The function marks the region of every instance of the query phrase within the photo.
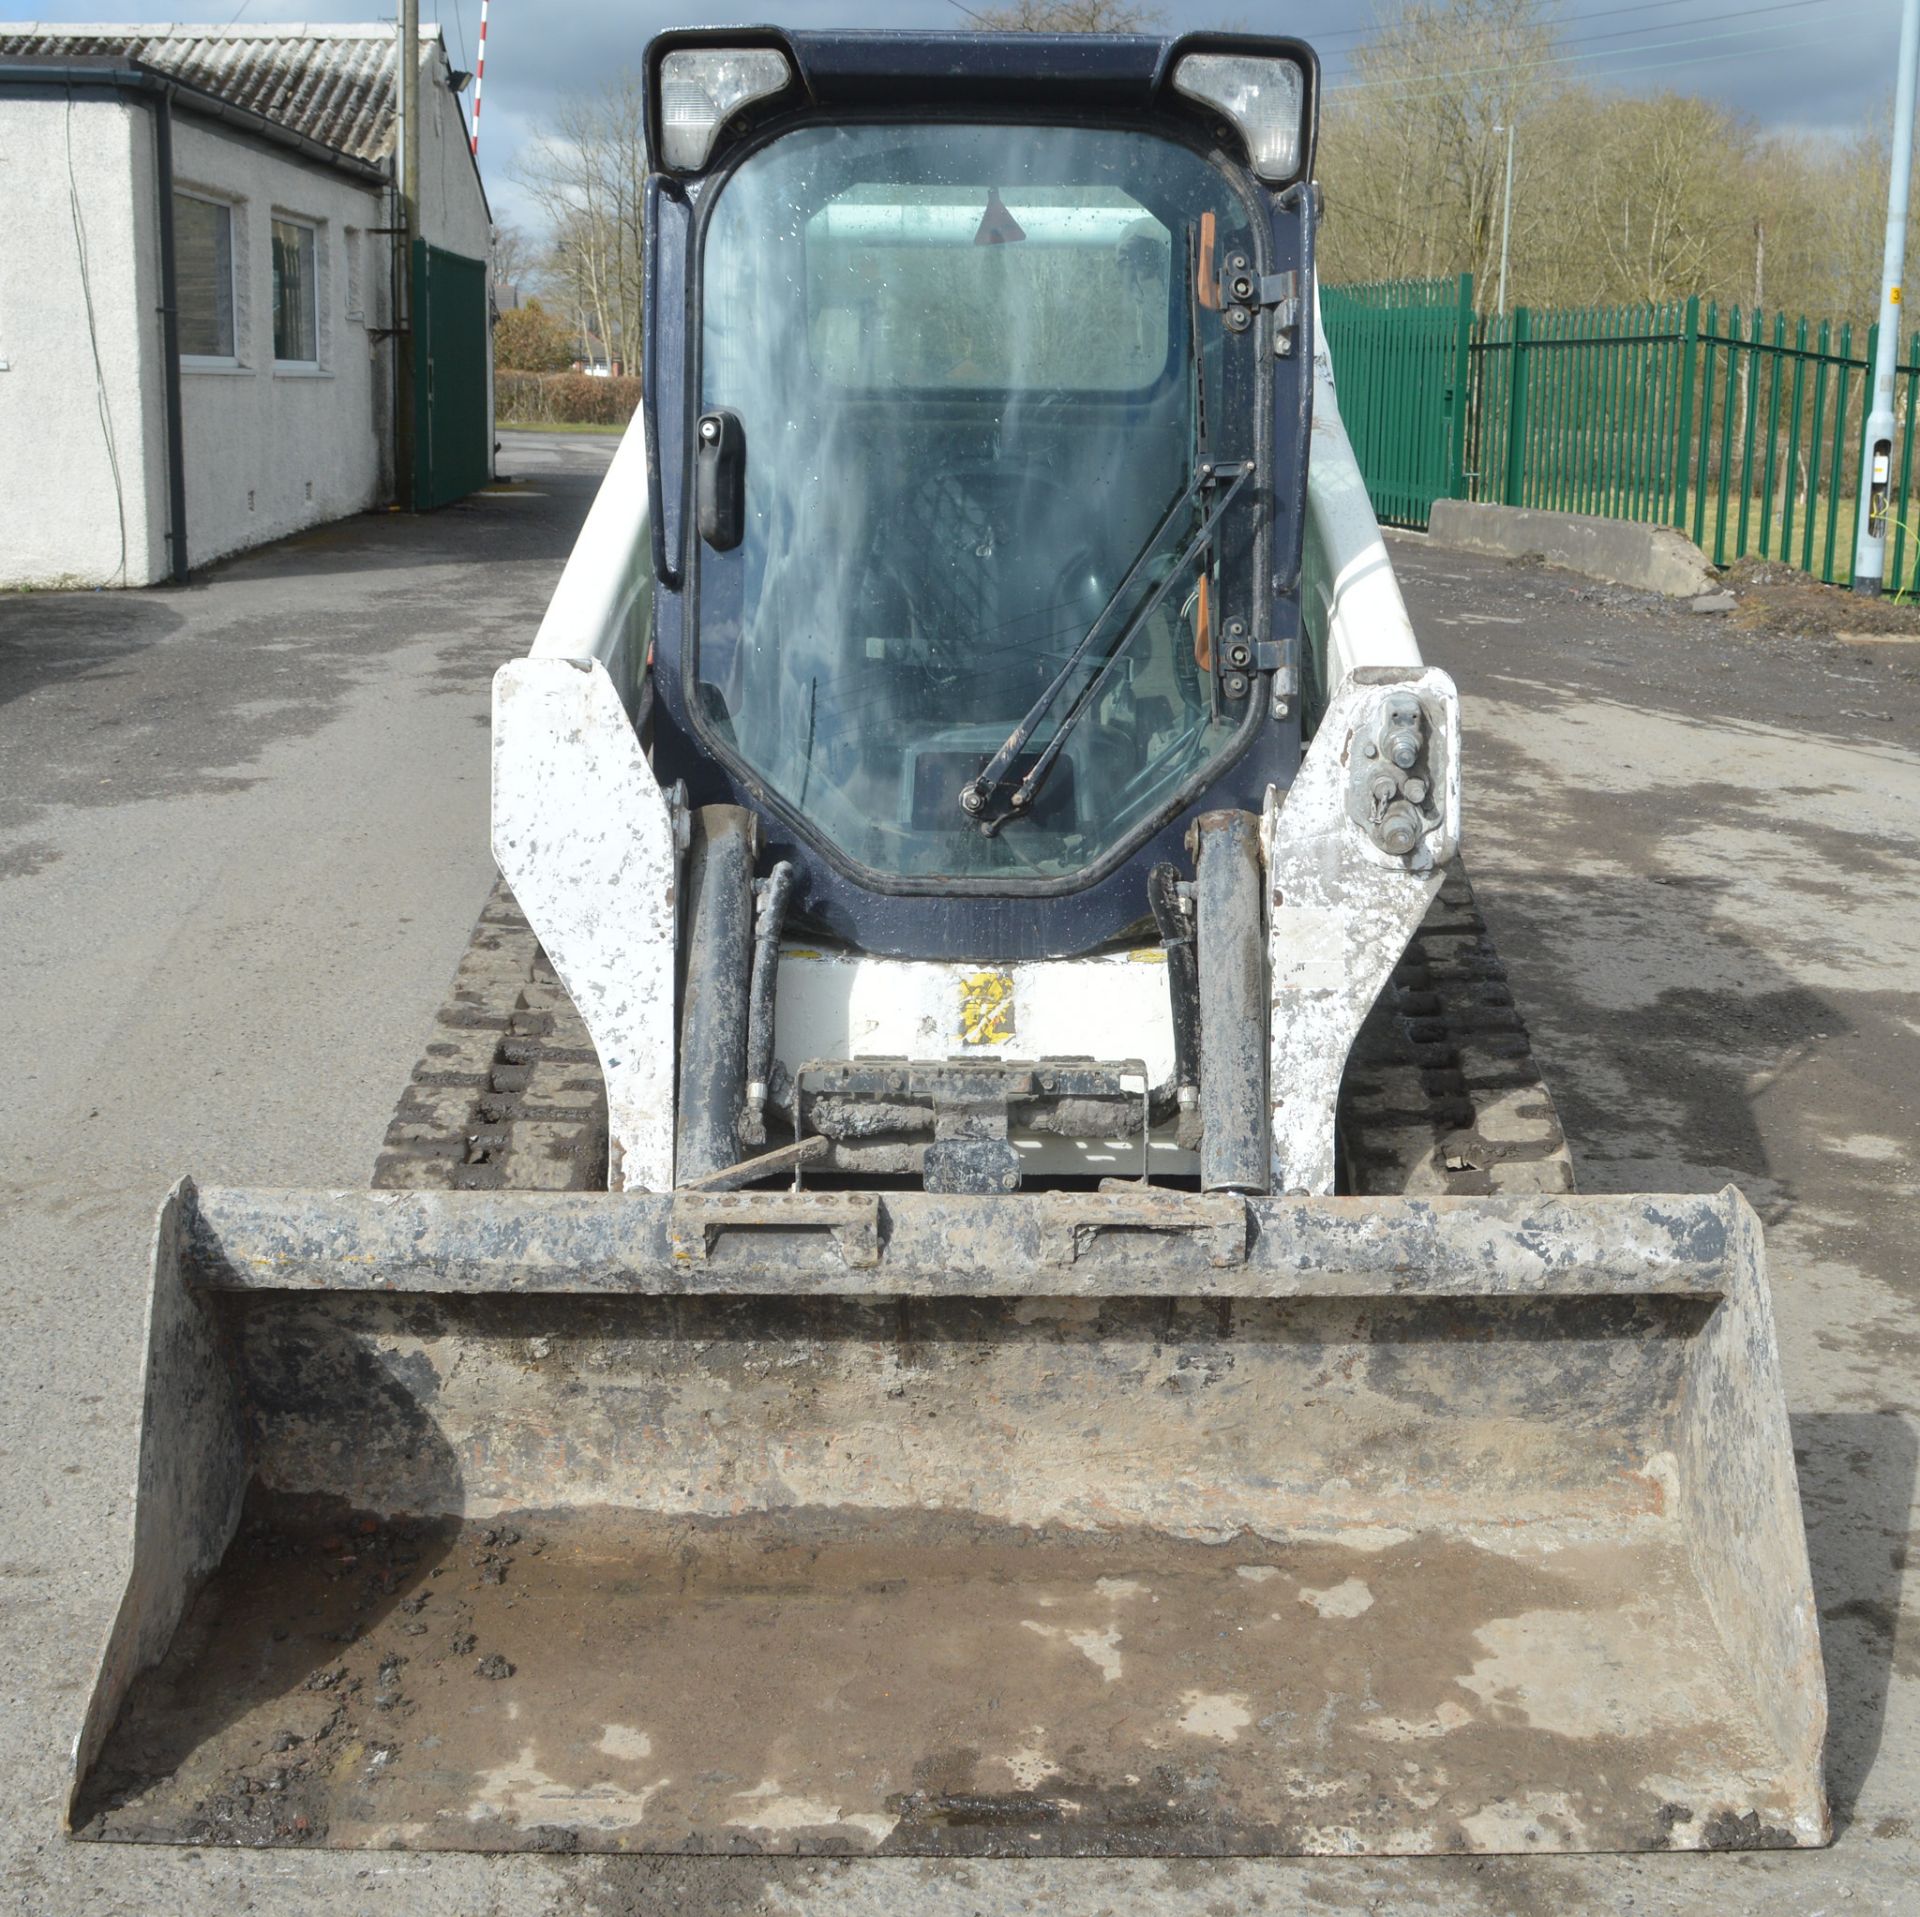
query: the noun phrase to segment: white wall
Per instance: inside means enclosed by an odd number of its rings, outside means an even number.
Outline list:
[[[420,172],[420,216],[422,237],[434,245],[486,263],[490,257],[491,230],[485,199],[471,155],[470,136],[461,99],[448,87],[449,64],[436,28],[423,28],[421,90],[423,129]]]
[[[368,230],[385,224],[379,188],[182,114],[175,117],[175,185],[231,206],[235,281],[235,365],[215,368],[183,358],[181,377],[190,561],[196,567],[225,553],[370,507],[383,497],[374,390],[382,352],[370,337],[372,280],[385,281],[386,239]],[[275,217],[296,220],[315,229],[319,367],[313,370],[275,361],[271,229]],[[358,280],[360,303],[349,310],[350,277]]]
[[[146,110],[108,96],[47,94],[0,101],[0,361],[0,587],[146,584],[165,575],[165,464],[155,453],[161,426],[157,302],[139,262],[154,223],[151,122]]]

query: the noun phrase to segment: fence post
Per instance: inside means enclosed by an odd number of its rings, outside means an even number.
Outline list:
[[[1458,280],[1458,299],[1454,348],[1449,487],[1449,498],[1461,499],[1467,498],[1466,469],[1467,425],[1470,395],[1470,347],[1473,318],[1473,277],[1471,273],[1461,273]]]
[[[1902,409],[1902,450],[1896,502],[1892,514],[1895,531],[1889,564],[1884,581],[1885,588],[1897,594],[1902,573],[1907,534],[1907,515],[1909,507],[1916,410],[1920,410],[1920,333],[1912,338],[1908,366],[1904,371],[1904,405]]]
[[[1523,491],[1527,413],[1526,345],[1530,334],[1530,311],[1525,306],[1514,309],[1510,343],[1508,431],[1503,499],[1508,506],[1523,505]]]
[[[1687,298],[1683,326],[1680,372],[1680,398],[1675,447],[1675,480],[1672,523],[1685,532],[1689,469],[1693,455],[1692,441],[1696,362],[1699,334],[1700,303],[1698,294]]]

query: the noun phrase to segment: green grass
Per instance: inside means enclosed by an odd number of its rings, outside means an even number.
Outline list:
[[[1888,522],[1885,555],[1889,568],[1898,553],[1900,577],[1888,577],[1884,585],[1888,596],[1910,597],[1920,585],[1920,502],[1910,506],[1902,539],[1898,521]],[[1798,500],[1790,548],[1780,540],[1779,501],[1775,499],[1773,518],[1763,552],[1760,536],[1760,501],[1749,501],[1748,553],[1802,569],[1807,556],[1804,515]],[[1830,575],[1833,585],[1845,587],[1851,585],[1857,525],[1858,496],[1849,494],[1839,497],[1834,523]],[[1827,572],[1826,501],[1823,497],[1815,505],[1810,563],[1803,568],[1817,580]],[[1737,558],[1738,499],[1729,498],[1726,540],[1727,563]],[[1714,509],[1710,499],[1703,544],[1710,559],[1713,555]]]
[[[1814,501],[1811,517],[1812,538],[1810,552],[1806,538],[1809,520],[1804,499],[1795,498],[1790,543],[1781,537],[1781,502],[1776,496],[1765,542],[1761,538],[1761,501],[1757,496],[1748,501],[1747,555],[1780,562],[1820,578],[1828,571],[1827,515],[1829,502],[1823,495]],[[1831,554],[1831,576],[1834,583],[1845,584],[1851,580],[1857,503],[1853,496],[1841,496],[1835,512]],[[1729,564],[1739,557],[1738,544],[1740,500],[1730,494],[1727,504],[1724,560]],[[1717,506],[1714,494],[1709,489],[1700,543],[1710,559],[1714,557]],[[1914,558],[1914,540],[1909,537],[1903,563],[1910,569]]]
[[[1857,494],[1841,494],[1835,508],[1830,556],[1827,535],[1828,500],[1822,495],[1813,503],[1811,545],[1807,540],[1808,517],[1805,500],[1796,496],[1790,540],[1782,540],[1780,498],[1776,495],[1764,542],[1761,535],[1761,500],[1756,496],[1749,498],[1746,556],[1777,562],[1843,588],[1851,585],[1858,506]],[[1898,548],[1900,578],[1886,580],[1888,596],[1910,597],[1920,585],[1920,503],[1909,510],[1902,541],[1897,523],[1889,523],[1885,557],[1891,566]],[[1722,561],[1730,565],[1742,556],[1738,544],[1740,501],[1736,495],[1728,496]],[[1714,561],[1717,498],[1709,488],[1699,543],[1709,559]],[[1690,502],[1686,532],[1693,535],[1693,510]]]

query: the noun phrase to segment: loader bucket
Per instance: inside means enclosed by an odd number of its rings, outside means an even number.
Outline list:
[[[500,1849],[1139,1855],[1739,1848],[1823,1843],[1823,1670],[1756,1222],[1740,1196],[1257,1201],[1141,1192],[995,1198],[837,1193],[662,1196],[197,1192],[183,1183],[161,1213],[155,1256],[132,1570],[77,1744],[71,1828],[102,1839]]]

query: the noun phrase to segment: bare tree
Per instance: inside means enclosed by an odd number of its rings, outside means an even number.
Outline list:
[[[1066,32],[1118,34],[1140,32],[1155,24],[1160,17],[1157,7],[1130,4],[1128,0],[1013,0],[1013,4],[961,9],[979,29],[989,31]]]
[[[1470,270],[1484,289],[1497,263],[1507,126],[1516,127],[1517,154],[1528,153],[1527,126],[1552,103],[1560,87],[1551,59],[1555,39],[1538,0],[1414,0],[1354,54],[1352,79],[1331,89],[1325,118],[1323,175],[1329,199],[1328,261],[1333,272],[1350,272],[1363,261],[1377,261],[1379,270],[1353,272],[1354,277],[1424,276]]]
[[[642,210],[646,166],[643,126],[643,88],[637,79],[626,75],[594,94],[571,97],[525,150],[516,175],[548,220],[550,240],[543,266],[547,279],[579,331],[596,335],[612,361],[633,364],[641,342],[643,255]]]
[[[1576,82],[1546,0],[1408,0],[1353,54],[1352,77],[1329,84],[1319,168],[1327,209],[1320,264],[1329,283],[1473,272],[1483,311],[1497,284],[1507,125],[1516,128],[1509,303],[1572,307],[1660,301],[1696,293],[1747,313],[1764,298],[1787,312],[1868,320],[1876,304],[1888,133],[1884,112],[1848,141],[1766,134],[1716,102],[1671,90],[1649,99]]]
[[[1578,256],[1589,299],[1658,303],[1692,292],[1724,286],[1738,299],[1747,291],[1752,219],[1740,187],[1749,164],[1751,136],[1740,122],[1710,101],[1665,93],[1649,99],[1604,99],[1586,114],[1589,136],[1582,146],[1581,191],[1577,198],[1563,186],[1558,198],[1573,214],[1562,247]]]
[[[491,258],[493,281],[497,290],[511,293],[514,300],[524,300],[538,290],[535,283],[539,272],[536,249],[525,233],[514,223],[503,221],[494,223],[491,230]]]

